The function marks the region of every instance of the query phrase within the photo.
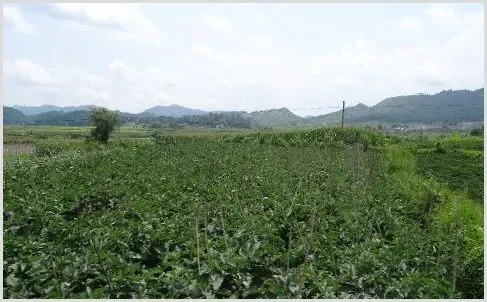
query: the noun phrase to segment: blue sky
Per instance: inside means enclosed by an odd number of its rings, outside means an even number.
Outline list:
[[[435,93],[447,89],[477,89],[484,86],[484,45],[483,4],[273,4],[189,4],[65,4],[4,4],[3,9],[4,41],[3,45],[4,105],[30,105],[51,104],[60,106],[94,104],[129,112],[138,112],[156,105],[178,104],[205,110],[261,110],[286,106],[299,115],[320,114],[331,109],[312,109],[340,105],[343,99],[350,105],[361,103],[372,105],[389,96],[422,93]]]

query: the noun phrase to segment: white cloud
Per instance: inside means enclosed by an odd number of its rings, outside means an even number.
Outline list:
[[[4,23],[14,28],[14,30],[18,32],[18,33],[25,34],[29,35],[33,33],[33,29],[31,25],[26,21],[20,10],[16,7],[9,5],[5,5],[3,8],[3,17]]]
[[[162,69],[154,66],[150,66],[142,70],[138,70],[132,67],[128,66],[119,59],[115,59],[112,63],[109,64],[108,68],[111,73],[135,84],[137,83],[142,85],[151,84],[155,84],[170,87],[176,86],[180,78],[177,74]]]
[[[117,92],[121,99],[126,100],[130,103],[135,101],[137,107],[141,106],[148,107],[172,101],[175,99],[172,89],[176,87],[181,80],[179,75],[153,65],[143,69],[137,69],[127,65],[119,59],[115,59],[108,67],[109,71],[119,79],[123,79],[123,82],[117,82]]]
[[[225,56],[221,54],[214,49],[203,45],[195,45],[192,50],[192,54],[198,56],[209,58],[217,62],[219,62],[223,63],[225,59]]]
[[[264,37],[260,37],[256,36],[257,37],[252,37],[248,39],[247,38],[246,45],[248,46],[262,49],[263,48],[267,48],[271,47],[273,43],[272,39]]]
[[[229,88],[232,88],[236,86],[234,82],[223,78],[224,79],[222,79],[218,81],[221,88],[222,87],[226,89]]]
[[[200,105],[207,106],[212,106],[224,104],[222,100],[218,100],[214,98],[210,97],[203,97],[199,99],[198,99],[197,103]]]
[[[131,40],[141,43],[150,44],[158,44],[164,41],[165,37],[159,30],[156,25],[143,14],[139,8],[140,4],[136,3],[58,3],[51,4],[51,8],[62,17],[65,28],[74,29],[99,28],[109,30],[113,36],[122,41]]]
[[[122,78],[127,81],[130,81],[134,79],[134,78],[138,76],[138,71],[133,68],[127,66],[122,62],[118,59],[116,59],[111,63],[109,65],[109,70],[114,74]]]
[[[426,10],[425,14],[431,21],[441,25],[442,26],[448,26],[453,29],[462,30],[474,27],[477,28],[481,25],[483,29],[484,15],[482,12],[461,13],[453,8],[456,7],[451,4],[443,3],[434,3]]]
[[[156,85],[160,85],[166,88],[171,88],[176,86],[180,80],[180,76],[175,73],[163,70],[157,67],[151,66],[146,69],[142,74],[143,81],[149,82],[153,81]]]
[[[253,8],[255,7],[257,3],[238,3],[239,5],[240,6],[248,8]]]
[[[311,37],[289,34],[284,40],[276,30],[286,31],[277,22],[256,32],[256,26],[244,28],[250,18],[234,19],[216,17],[207,12],[196,11],[191,17],[201,26],[204,20],[208,26],[194,29],[182,14],[174,33],[181,36],[161,51],[142,45],[140,53],[132,53],[131,61],[117,59],[101,62],[102,70],[97,74],[90,72],[90,61],[94,72],[105,56],[98,56],[95,52],[82,50],[80,60],[87,70],[76,69],[73,60],[60,57],[59,64],[74,64],[70,67],[44,66],[25,60],[10,61],[4,64],[5,76],[22,84],[22,91],[41,91],[43,86],[59,87],[56,101],[93,103],[98,100],[106,106],[132,112],[139,112],[154,105],[175,103],[202,109],[231,109],[254,110],[286,106],[290,108],[333,106],[345,99],[348,104],[360,101],[370,105],[384,97],[421,92],[433,93],[446,89],[475,89],[483,86],[483,62],[484,58],[483,13],[464,13],[451,5],[441,6],[432,5],[418,15],[408,14],[403,18],[378,19],[373,32],[364,27],[362,36],[349,36],[346,31],[338,40],[330,39],[341,45],[324,43]],[[113,10],[104,6],[67,5],[59,4],[49,14],[63,21],[56,26],[86,31],[76,33],[90,35],[94,30],[133,40],[136,33],[141,33],[142,39],[151,40],[151,30],[146,31],[142,19],[146,19],[138,5],[128,5],[119,10],[116,3]],[[107,42],[105,50],[113,58],[129,58],[131,50],[118,43],[111,45]],[[391,35],[405,33],[400,27],[421,33],[407,37],[396,44]],[[261,10],[260,15],[267,23],[272,23],[272,16]],[[377,30],[385,26],[389,28],[377,35]],[[94,41],[106,38],[94,36]],[[5,89],[12,90],[11,86],[5,85]]]
[[[416,31],[420,31],[422,28],[422,23],[420,19],[416,17],[405,17],[400,20],[400,26],[406,29],[410,29]]]
[[[65,30],[84,31],[90,30],[94,28],[93,27],[87,24],[80,23],[75,21],[66,20],[61,23],[61,28]]]
[[[12,80],[18,85],[14,86],[6,86],[10,89],[14,88],[27,92],[30,96],[28,102],[32,104],[41,101],[45,104],[62,105],[72,105],[73,103],[94,104],[103,104],[99,102],[112,100],[110,93],[106,90],[110,88],[109,81],[105,78],[76,68],[72,69],[62,67],[52,68],[47,68],[29,60],[25,59],[18,59],[11,62],[4,62],[4,70],[5,80]]]
[[[426,11],[426,15],[436,20],[449,23],[454,25],[458,24],[462,21],[462,17],[458,14],[455,11],[452,7],[447,4],[441,3],[435,3],[430,5],[430,8]]]
[[[219,17],[212,15],[209,13],[205,11],[201,12],[201,14],[204,23],[213,29],[222,32],[227,33],[231,32],[233,28],[229,18],[223,17]]]
[[[23,84],[41,86],[50,86],[58,84],[59,80],[55,77],[51,75],[48,71],[41,66],[28,60],[24,59],[18,59],[13,62],[4,62],[4,72],[5,76],[10,77]]]
[[[7,81],[14,80],[17,85],[7,85],[10,94],[15,88],[24,95],[29,94],[27,103],[39,102],[62,106],[76,104],[93,104],[115,109],[127,110],[133,112],[140,111],[141,107],[146,108],[163,103],[176,102],[173,91],[181,80],[179,75],[156,66],[151,66],[141,69],[137,69],[124,63],[119,58],[107,65],[106,76],[96,74],[77,68],[70,68],[58,66],[47,68],[25,59],[20,59],[12,62],[4,62],[4,74]]]
[[[83,87],[81,88],[74,88],[73,91],[73,97],[78,98],[84,99],[84,100],[89,102],[92,101],[108,101],[112,99],[111,95],[108,93],[104,91],[95,90],[90,88]]]
[[[402,26],[415,30],[420,30],[439,18],[445,20],[461,20],[445,29],[452,34],[449,40],[431,39],[417,46],[389,48],[378,47],[375,42],[363,36],[358,36],[353,43],[343,47],[341,51],[319,55],[297,54],[284,45],[273,45],[272,40],[261,37],[251,37],[243,42],[245,49],[232,52],[224,52],[210,46],[197,45],[193,46],[193,54],[206,59],[209,72],[205,76],[217,85],[220,90],[220,96],[229,99],[239,98],[243,88],[250,90],[259,91],[259,93],[246,93],[250,99],[245,101],[248,106],[260,107],[263,101],[270,105],[271,100],[267,97],[265,92],[279,101],[281,105],[302,100],[309,102],[313,99],[322,100],[324,96],[335,98],[343,97],[360,101],[377,102],[381,97],[418,92],[436,92],[442,89],[459,89],[464,88],[475,89],[483,86],[483,15],[478,13],[461,14],[448,10],[442,13],[437,11],[434,18],[407,17],[399,21]]]
[[[404,48],[383,49],[364,36],[358,36],[354,42],[337,52],[320,55],[297,55],[288,48],[267,43],[268,49],[263,51],[255,46],[264,41],[259,38],[251,38],[244,43],[248,48],[235,52],[225,53],[207,46],[196,45],[193,49],[193,54],[201,56],[211,63],[210,74],[204,74],[218,85],[221,94],[216,97],[236,101],[231,105],[239,107],[239,102],[244,102],[248,107],[259,108],[265,102],[266,106],[291,106],[302,99],[309,106],[321,107],[324,98],[338,99],[343,98],[351,100],[373,103],[384,97],[419,92],[436,92],[442,89],[478,88],[483,85],[483,73],[476,70],[475,66],[483,66],[483,28],[473,22],[471,28],[453,36],[450,41],[443,42],[432,40],[419,46]],[[468,75],[474,67],[473,75]],[[224,72],[217,71],[220,67]],[[250,99],[244,100],[244,95]]]
[[[83,70],[79,69],[75,69],[70,72],[72,73],[74,81],[81,82],[94,87],[105,86],[109,84],[109,81],[105,78],[98,75],[91,74]]]

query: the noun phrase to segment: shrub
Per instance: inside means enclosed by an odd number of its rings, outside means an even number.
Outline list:
[[[483,136],[484,131],[483,126],[482,128],[478,128],[471,130],[470,135],[475,136]]]
[[[83,138],[84,136],[84,135],[77,133],[72,133],[71,135],[70,133],[70,138],[74,139]]]
[[[53,141],[45,141],[47,142],[36,143],[35,146],[34,154],[39,157],[46,156],[50,157],[61,152],[62,150],[66,148],[61,142]]]
[[[97,141],[101,143],[106,144],[110,135],[120,123],[120,119],[118,111],[111,111],[105,108],[95,108],[90,111],[90,119],[94,127],[91,131],[91,136]]]
[[[435,145],[435,150],[433,150],[437,153],[445,153],[446,151],[444,147],[439,143],[441,142],[437,142],[436,147]]]

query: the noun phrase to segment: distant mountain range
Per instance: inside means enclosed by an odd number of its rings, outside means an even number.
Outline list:
[[[207,113],[206,111],[196,109],[192,109],[177,105],[173,104],[174,105],[166,106],[157,106],[150,108],[146,110],[141,113],[142,114],[157,116],[163,116],[180,117],[190,115],[201,115]]]
[[[92,108],[96,108],[98,106],[92,105],[72,106],[64,107],[60,107],[52,105],[30,106],[16,106],[18,105],[11,107],[13,108],[28,116],[30,115],[34,115],[42,113],[50,112],[55,111],[64,112],[81,111],[88,110]]]
[[[431,95],[422,94],[392,97],[386,99],[371,107],[361,104],[345,108],[345,124],[358,124],[421,123],[425,124],[436,123],[456,123],[466,121],[483,122],[484,89],[482,88],[474,91],[466,90],[450,90]],[[121,118],[123,122],[150,124],[191,124],[215,127],[220,126],[233,126],[238,125],[244,127],[304,127],[308,126],[337,124],[341,122],[341,111],[318,116],[304,118],[296,115],[286,108],[250,112],[240,111],[228,111],[208,112],[176,105],[156,106],[135,114],[120,112]],[[88,110],[96,106],[60,107],[48,105],[34,107],[24,106],[3,107],[4,113],[4,124],[65,125],[88,125]],[[200,118],[188,118],[191,116],[199,116]]]
[[[273,109],[262,111],[257,111],[249,113],[244,115],[253,120],[255,124],[262,126],[271,127],[284,127],[295,126],[306,119],[300,117],[293,113],[287,108],[284,107],[279,109]]]

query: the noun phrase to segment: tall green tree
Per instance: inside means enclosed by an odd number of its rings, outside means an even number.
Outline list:
[[[106,144],[108,141],[110,135],[120,123],[119,111],[112,111],[108,109],[104,108],[95,108],[90,110],[90,121],[94,127],[91,131],[91,136],[97,141],[101,143]]]

